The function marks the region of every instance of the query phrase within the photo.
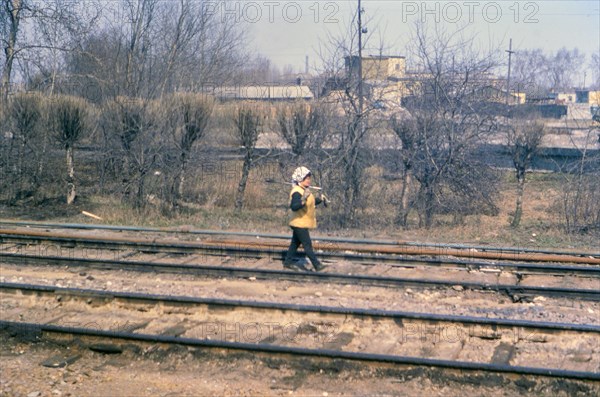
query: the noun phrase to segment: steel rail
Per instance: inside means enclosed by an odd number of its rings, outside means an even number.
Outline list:
[[[346,260],[363,265],[370,266],[380,263],[384,263],[390,266],[402,268],[411,267],[422,265],[438,267],[452,265],[459,269],[482,269],[487,268],[526,273],[536,273],[560,275],[579,275],[591,277],[600,277],[600,266],[588,266],[522,263],[518,262],[490,262],[470,260],[463,260],[455,258],[418,258],[395,255],[373,255],[353,253],[318,252],[319,256],[325,260]],[[182,247],[172,244],[160,244],[156,242],[144,245],[126,242],[110,244],[106,242],[102,243],[95,242],[91,243],[80,239],[77,244],[85,248],[116,250],[124,248],[130,248],[142,252],[179,254],[184,255],[190,255],[202,252],[211,255],[231,255],[237,258],[261,258],[268,254],[270,258],[283,259],[287,250],[281,249],[262,249],[254,247],[243,248],[235,245],[228,246],[224,245],[198,246],[193,248],[187,247]],[[52,243],[64,243],[67,249],[73,248],[74,241],[70,239],[61,239],[19,238],[12,236],[4,239],[4,241],[16,244],[21,244],[25,241],[37,243],[47,242]],[[51,247],[46,247],[44,251],[52,251]],[[0,234],[0,244],[3,239]]]
[[[0,225],[29,227],[92,230],[128,231],[154,233],[175,233],[201,235],[215,235],[279,239],[287,240],[291,237],[287,234],[276,234],[214,230],[204,229],[189,229],[181,227],[169,228],[157,228],[130,226],[109,225],[66,223],[44,223],[32,221],[28,222],[8,220],[1,220]],[[443,244],[439,243],[429,243],[395,240],[363,239],[314,236],[312,240],[324,242],[376,245],[403,246],[427,248],[436,248],[485,251],[489,252],[512,253],[535,253],[552,255],[600,257],[600,252],[585,253],[572,251],[547,250],[513,247],[501,247],[481,245],[470,245],[454,243]]]
[[[408,246],[378,246],[372,245],[368,247],[340,243],[340,244],[333,246],[316,242],[312,245],[317,249],[349,251],[368,253],[424,256],[431,256],[435,257],[444,256],[450,256],[472,258],[496,260],[516,260],[532,262],[568,262],[590,264],[600,264],[600,257],[555,255],[535,253],[482,252],[478,252],[449,248],[444,248]],[[265,245],[265,243],[254,241],[241,241],[237,242],[231,241],[214,241],[222,244],[227,243],[233,243],[250,247],[255,246]],[[288,242],[275,243],[273,242],[268,245],[284,248],[288,247]]]
[[[372,255],[348,253],[320,252],[320,256],[325,259],[340,259],[358,262],[362,264],[372,265],[372,263],[365,263],[365,261],[388,264],[394,267],[405,267],[415,265],[434,265],[438,266],[451,265],[458,265],[462,268],[495,268],[535,273],[542,273],[580,275],[595,277],[600,277],[600,266],[583,266],[523,263],[515,262],[489,262],[448,258],[440,259],[406,257],[395,255]],[[283,259],[286,251],[282,249],[262,249],[254,247],[244,248],[236,245],[228,246],[219,244],[207,246],[196,245],[192,247],[176,243],[161,243],[154,241],[148,243],[108,240],[104,241],[66,238],[50,238],[8,235],[0,235],[0,241],[10,242],[18,244],[24,241],[39,243],[43,242],[64,244],[69,248],[73,248],[73,243],[96,249],[120,249],[124,247],[145,252],[162,253],[191,254],[203,251],[208,253],[233,255],[237,257],[247,257],[252,258],[261,257],[265,254]]]
[[[0,291],[22,291],[39,294],[43,293],[48,294],[112,300],[135,301],[144,301],[154,304],[176,304],[221,306],[233,308],[244,307],[242,308],[273,310],[340,315],[346,316],[403,319],[437,322],[445,322],[493,326],[530,328],[544,330],[594,333],[600,333],[600,325],[546,322],[497,318],[452,315],[428,313],[383,310],[379,309],[366,309],[347,307],[321,306],[245,300],[233,300],[184,296],[180,296],[99,290],[61,287],[33,284],[11,283],[0,283]]]
[[[148,252],[194,253],[200,250],[209,251],[219,251],[234,254],[254,255],[275,254],[283,257],[287,244],[239,242],[184,242],[163,240],[112,238],[105,238],[94,236],[82,236],[40,232],[18,232],[4,229],[0,229],[0,242],[8,242],[17,243],[25,241],[37,242],[58,243],[69,245],[84,244],[88,247],[102,249],[119,249],[123,247]],[[362,250],[366,253],[358,253],[361,249],[357,247],[332,247],[315,243],[313,247],[324,251],[321,255],[331,258],[354,260],[371,260],[381,262],[416,262],[415,255],[443,255],[460,256],[470,258],[480,258],[465,252],[458,253],[450,252],[431,252],[413,248],[409,249],[392,249],[383,254],[375,254],[373,250]],[[419,260],[419,262],[436,263],[451,263],[465,265],[495,267],[499,264],[479,261],[452,259],[435,260],[429,259]],[[534,271],[549,272],[543,268],[551,269],[545,265],[534,265],[522,263],[504,264],[504,267],[518,267],[522,269],[528,268]],[[572,266],[564,271],[592,274],[598,274],[599,267],[578,267]],[[600,258],[569,257],[573,262],[588,264],[600,264]],[[512,258],[512,255],[501,255],[501,253],[481,253],[493,259],[522,259],[535,260],[538,258]],[[552,259],[565,259],[561,257]]]
[[[600,373],[596,372],[575,371],[550,368],[518,366],[511,365],[424,358],[418,357],[355,352],[348,352],[329,349],[317,349],[294,347],[260,343],[249,343],[158,335],[106,330],[101,330],[79,327],[69,327],[46,324],[29,323],[0,320],[0,329],[5,330],[13,334],[21,332],[28,333],[52,333],[96,337],[129,341],[159,343],[210,348],[216,348],[263,353],[350,360],[356,361],[437,367],[450,369],[467,370],[551,377],[596,381],[600,380]]]
[[[89,267],[113,270],[125,270],[151,272],[163,272],[179,274],[192,274],[207,277],[232,277],[243,278],[254,277],[258,279],[319,282],[386,287],[404,287],[409,286],[425,288],[447,288],[455,286],[460,286],[466,289],[501,292],[513,297],[527,295],[535,295],[566,298],[576,298],[595,301],[600,300],[600,291],[592,289],[582,289],[543,287],[501,284],[480,283],[459,281],[450,281],[373,276],[365,275],[350,275],[335,273],[317,272],[300,272],[281,270],[253,269],[217,266],[174,264],[158,262],[118,261],[61,257],[38,256],[4,253],[0,252],[0,260],[21,265],[25,264],[40,266],[68,266]]]

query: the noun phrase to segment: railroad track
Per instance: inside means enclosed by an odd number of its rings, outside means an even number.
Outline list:
[[[310,272],[298,273],[287,271],[217,264],[205,265],[206,255],[222,256],[230,255],[237,259],[244,257],[281,259],[285,251],[274,245],[261,246],[242,244],[219,243],[212,241],[192,242],[73,235],[37,231],[31,232],[0,230],[0,258],[4,262],[35,265],[73,266],[120,270],[146,271],[193,274],[205,277],[227,277],[267,279],[283,279],[302,282],[321,282],[372,286],[438,288],[460,287],[465,289],[495,291],[507,294],[515,301],[525,296],[545,296],[595,300],[600,300],[599,284],[600,266],[592,265],[583,266],[518,263],[496,263],[440,260],[436,262],[421,258],[405,258],[397,256],[384,256],[387,264],[396,259],[386,271],[395,271],[397,275],[367,274],[360,269],[333,273],[334,269],[324,273],[317,274]],[[440,267],[449,261],[451,266],[462,264],[464,269],[476,269],[491,271],[501,274],[503,270],[510,269],[516,272],[515,280],[486,277],[482,282],[480,275],[437,278],[407,276],[406,269],[413,273],[412,266],[433,265]],[[525,282],[522,275],[526,272],[533,273],[548,273],[565,277],[578,277],[569,284],[579,288],[561,285],[541,286]],[[321,253],[330,260],[346,258],[371,267],[383,258],[377,254],[366,255],[346,252]],[[166,255],[186,255],[185,262],[195,262],[183,264],[173,260],[159,262],[154,256],[141,260],[132,260],[139,252]],[[95,249],[120,259],[101,258],[91,259],[77,254],[77,249]],[[199,252],[203,257],[198,260],[193,259]],[[46,243],[42,253],[39,247]]]
[[[93,259],[29,255],[5,253],[0,253],[0,260],[4,263],[11,264],[41,266],[65,266],[84,269],[96,269],[119,270],[194,275],[203,277],[220,278],[224,277],[245,279],[252,278],[259,280],[287,280],[296,282],[325,283],[396,288],[403,288],[412,287],[433,289],[440,288],[457,288],[473,290],[491,291],[509,295],[515,302],[525,297],[543,296],[559,298],[569,298],[596,301],[600,301],[600,293],[593,283],[591,288],[586,289],[580,288],[548,287],[511,284],[502,284],[491,282],[467,282],[459,280],[438,280],[419,278],[407,278],[321,272],[298,272],[294,271],[196,264],[175,264],[170,262]]]
[[[46,244],[56,251],[60,251],[60,247],[67,249],[76,247],[101,250],[125,250],[159,254],[168,254],[191,255],[200,253],[216,255],[229,255],[238,258],[255,258],[268,257],[282,259],[287,247],[286,243],[263,242],[205,240],[200,242],[114,237],[87,236],[59,233],[0,229],[0,243],[7,248],[6,244],[24,245],[31,244]],[[434,266],[451,266],[468,270],[488,268],[524,273],[546,273],[560,275],[583,275],[600,277],[600,258],[579,256],[560,256],[565,263],[560,264],[546,263],[541,264],[510,261],[483,261],[476,258],[462,259],[438,255],[425,254],[419,251],[408,254],[403,250],[388,250],[381,251],[373,247],[365,248],[356,246],[323,244],[315,243],[315,249],[320,250],[319,255],[326,260],[344,260],[369,265],[380,263],[402,266],[413,263]],[[571,265],[572,260],[583,265]]]
[[[321,242],[322,249],[333,248],[352,250],[357,250],[364,253],[372,252],[411,255],[427,255],[434,256],[447,255],[459,257],[520,261],[560,262],[589,263],[600,264],[600,252],[582,252],[534,249],[521,247],[498,247],[483,245],[445,244],[426,243],[391,240],[363,239],[325,237],[317,236],[313,238],[317,244]],[[173,228],[150,228],[127,226],[119,226],[84,224],[60,224],[33,222],[26,222],[5,220],[0,221],[0,225],[18,227],[52,229],[98,230],[122,232],[150,233],[155,234],[218,236],[230,238],[249,237],[253,239],[274,240],[289,240],[289,235],[242,232],[232,232],[212,230],[198,230],[187,227]],[[229,240],[230,243],[257,245],[243,240]],[[222,240],[221,243],[229,243]]]
[[[125,342],[145,343],[149,342],[266,353],[433,367],[600,381],[600,362],[597,355],[600,326],[442,315],[362,309],[296,305],[238,300],[234,301],[190,297],[62,288],[24,284],[0,283],[0,292],[3,315],[0,328],[12,335],[28,334],[40,337],[51,334],[67,335],[73,338],[102,338],[106,349],[118,351]]]

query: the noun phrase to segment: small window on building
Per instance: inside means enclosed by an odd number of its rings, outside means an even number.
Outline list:
[[[400,64],[396,64],[395,67],[396,71],[399,71],[400,69]]]

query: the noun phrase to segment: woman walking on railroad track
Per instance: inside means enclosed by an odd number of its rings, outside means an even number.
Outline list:
[[[292,217],[289,223],[293,233],[292,238],[284,263],[284,268],[295,270],[299,270],[295,257],[299,246],[302,245],[315,270],[320,271],[326,268],[317,258],[312,247],[312,243],[308,229],[313,229],[317,227],[315,206],[322,203],[327,206],[327,197],[320,192],[317,197],[311,193],[310,188],[312,180],[312,176],[311,172],[307,167],[297,167],[292,176],[292,181],[294,185],[290,193],[290,208],[292,212]]]

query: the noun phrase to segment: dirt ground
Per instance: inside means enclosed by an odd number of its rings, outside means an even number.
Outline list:
[[[252,396],[437,396],[510,396],[529,395],[552,396],[590,396],[600,392],[600,385],[582,381],[566,382],[560,379],[537,379],[519,376],[505,376],[396,365],[367,365],[360,363],[281,356],[277,357],[228,351],[154,345],[124,345],[122,353],[109,355],[92,351],[84,345],[69,347],[55,341],[33,343],[15,339],[1,331],[0,336],[0,357],[2,361],[2,376],[0,380],[0,396],[54,397],[59,396]],[[70,361],[65,367],[52,366],[62,361]]]
[[[361,396],[366,395],[389,396],[506,396],[532,395],[551,396],[597,395],[600,391],[600,383],[566,381],[561,379],[508,376],[489,373],[448,370],[397,365],[368,364],[356,362],[244,353],[219,349],[176,347],[153,344],[121,344],[122,353],[108,354],[91,350],[89,341],[65,341],[55,337],[39,340],[32,336],[17,336],[4,329],[0,334],[0,396],[214,396]],[[144,274],[68,268],[23,267],[4,264],[0,268],[0,282],[29,283],[66,287],[179,295],[350,307],[378,308],[392,310],[423,311],[453,314],[520,318],[542,321],[570,321],[587,324],[599,324],[600,303],[591,302],[576,303],[558,299],[537,299],[533,302],[516,303],[491,293],[480,293],[473,291],[439,291],[375,288],[332,285],[300,285],[296,283],[252,280],[218,279],[201,279],[192,276]],[[268,268],[277,264],[261,262],[261,266]],[[69,362],[61,368],[60,362]]]
[[[559,379],[509,376],[394,365],[381,365],[253,354],[219,350],[147,345],[127,345],[120,354],[110,355],[93,351],[85,344],[69,346],[53,340],[34,341],[13,337],[9,332],[0,331],[0,396],[52,397],[57,396],[264,396],[361,396],[366,395],[389,396],[583,396],[600,395],[600,384]],[[491,298],[485,294],[465,291],[421,291],[409,288],[396,290],[326,287],[318,289],[281,283],[263,283],[227,280],[201,280],[179,276],[155,275],[145,278],[133,273],[112,274],[100,271],[82,274],[81,270],[65,269],[50,271],[34,267],[29,275],[22,269],[3,267],[0,271],[1,282],[31,282],[69,287],[111,289],[239,299],[278,300],[293,303],[337,305],[344,307],[381,308],[391,310],[424,311],[462,315],[510,317],[543,321],[600,323],[600,307],[598,303],[561,301],[552,299],[515,303],[508,298]],[[432,230],[414,229],[409,231],[386,229],[320,231],[316,234],[343,237],[400,239],[407,241],[451,242],[538,247],[570,250],[580,248],[599,250],[598,240],[588,236],[564,236],[556,225],[556,215],[552,210],[552,196],[556,194],[542,177],[528,182],[524,226],[516,231],[506,226],[514,200],[514,192],[511,188],[502,196],[500,217],[470,217],[464,225],[440,225]],[[166,226],[165,220],[151,213],[132,218],[114,211],[114,202],[83,199],[71,208],[57,201],[34,207],[0,207],[0,218],[80,223],[91,222],[81,211],[91,211],[105,217],[105,223]],[[225,230],[287,233],[289,229],[277,218],[284,218],[277,210],[256,211],[261,221],[222,212],[218,209],[196,213],[176,219],[168,226],[191,225],[195,228],[220,228]],[[47,359],[73,361],[64,368],[43,366]]]

